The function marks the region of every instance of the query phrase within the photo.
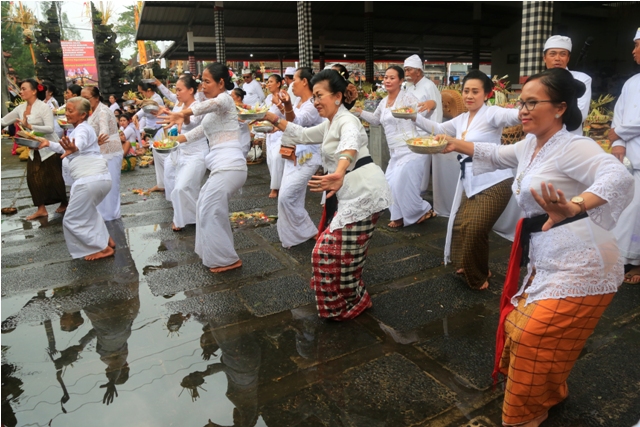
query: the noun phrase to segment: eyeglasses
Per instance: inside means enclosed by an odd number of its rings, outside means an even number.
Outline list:
[[[520,100],[516,102],[517,110],[521,110],[524,106],[528,112],[533,111],[538,103],[549,102],[549,103],[553,103],[556,101],[550,100],[534,100],[524,101]]]
[[[243,79],[249,79],[252,77],[250,76],[243,76]]]
[[[317,102],[321,102],[321,101],[324,96],[322,95],[316,95],[312,97],[311,96],[310,101],[313,103],[311,104],[315,104]],[[332,92],[331,94],[333,94]]]

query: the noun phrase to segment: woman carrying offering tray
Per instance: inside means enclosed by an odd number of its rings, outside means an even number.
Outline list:
[[[491,173],[475,176],[473,172],[472,158],[465,155],[459,155],[461,171],[449,219],[445,251],[445,263],[453,262],[458,274],[464,274],[469,286],[474,289],[486,289],[489,285],[489,233],[507,206],[511,198],[511,185],[513,181],[513,174],[511,170],[497,170]],[[483,73],[477,70],[471,70],[463,79],[462,96],[468,111],[444,123],[434,122],[419,115],[415,119],[416,125],[427,132],[434,134],[443,134],[463,140],[488,142],[499,145],[503,127],[519,125],[518,110],[484,105],[493,85],[492,81]]]
[[[384,84],[389,96],[381,101],[374,113],[364,111],[360,108],[356,108],[356,113],[364,120],[375,126],[382,125],[384,129],[390,152],[390,160],[385,174],[393,195],[393,203],[390,208],[391,216],[391,222],[387,225],[393,228],[412,225],[436,217],[431,204],[422,198],[420,188],[426,168],[427,156],[411,152],[406,143],[408,139],[418,135],[414,123],[394,117],[392,111],[399,110],[408,116],[417,111],[418,100],[400,88],[404,78],[404,70],[398,66],[391,66],[385,71]]]

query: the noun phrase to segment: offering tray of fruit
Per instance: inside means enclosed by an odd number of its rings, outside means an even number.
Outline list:
[[[417,114],[417,108],[411,107],[403,107],[391,111],[393,117],[398,118],[408,119],[412,119],[416,118]]]
[[[157,141],[153,142],[153,146],[156,151],[162,153],[168,153],[174,150],[179,146],[178,142],[170,139],[163,139],[165,140]]]
[[[426,137],[422,137],[412,138],[406,141],[407,144],[410,150],[416,153],[421,154],[434,154],[441,153],[447,145],[447,141],[444,139],[437,139],[431,135]]]

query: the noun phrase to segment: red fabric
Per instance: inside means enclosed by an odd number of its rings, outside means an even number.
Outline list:
[[[17,151],[18,146],[16,142],[15,144],[15,141],[13,142],[12,155],[16,155],[18,154]]]
[[[505,343],[505,321],[507,317],[515,308],[511,301],[518,289],[518,284],[520,276],[520,267],[522,256],[522,248],[520,242],[521,230],[522,232],[523,219],[521,218],[517,224],[515,236],[510,255],[509,264],[500,304],[500,315],[496,338],[496,351],[494,367],[492,377],[495,385],[498,379],[500,362]]]
[[[327,213],[326,202],[324,206],[323,205],[322,215],[319,223],[318,230],[318,234],[320,234],[325,230],[327,223],[326,225],[327,220],[326,217]]]

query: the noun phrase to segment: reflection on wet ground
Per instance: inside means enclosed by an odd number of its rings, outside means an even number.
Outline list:
[[[24,165],[7,155],[3,145],[2,184],[2,207],[17,206],[19,214],[2,219],[2,424],[8,426],[434,426],[500,426],[501,389],[492,389],[490,377],[500,288],[506,268],[509,243],[492,234],[491,270],[495,273],[489,292],[471,291],[441,260],[447,219],[439,218],[400,231],[379,227],[372,242],[365,278],[373,299],[373,308],[354,321],[339,324],[318,320],[308,284],[312,241],[286,251],[278,244],[275,226],[241,227],[234,231],[235,244],[243,261],[243,268],[223,275],[211,275],[193,252],[195,227],[176,233],[171,230],[171,208],[160,193],[144,198],[130,192],[131,188],[150,187],[155,179],[153,168],[122,174],[123,219],[107,224],[117,246],[114,258],[93,263],[70,259],[64,243],[59,214],[28,223],[23,219],[33,211],[24,177]],[[630,426],[640,419],[640,326],[640,288],[624,285],[576,365],[569,382],[571,397],[551,413],[547,426]],[[277,213],[276,201],[268,198],[268,173],[265,165],[250,166],[248,184],[231,203],[232,211]],[[315,221],[320,217],[319,198],[308,194],[307,207]]]

